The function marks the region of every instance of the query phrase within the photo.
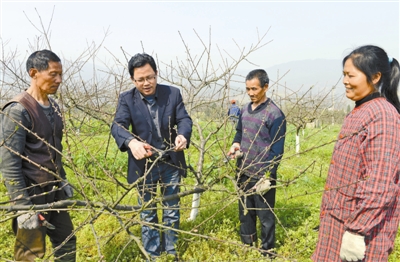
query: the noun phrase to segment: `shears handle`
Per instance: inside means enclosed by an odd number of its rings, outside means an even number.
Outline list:
[[[45,219],[43,215],[39,213],[38,215],[39,221],[40,219],[41,226],[45,226],[47,228],[51,230],[54,230],[55,228],[55,226],[50,223]]]
[[[158,152],[149,145],[146,144],[144,147],[146,149],[147,153],[147,157],[149,157],[158,153]]]

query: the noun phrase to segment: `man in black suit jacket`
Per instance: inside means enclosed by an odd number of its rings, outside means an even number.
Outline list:
[[[111,132],[120,150],[128,152],[128,183],[137,182],[139,191],[139,204],[148,203],[156,193],[157,185],[159,183],[164,196],[173,195],[179,193],[179,185],[181,177],[186,175],[186,164],[183,150],[189,146],[192,129],[192,121],[185,108],[178,88],[165,85],[157,84],[157,69],[155,61],[150,55],[144,53],[133,56],[128,63],[128,69],[135,88],[120,94],[115,117],[111,128]],[[153,224],[159,224],[155,204],[141,212],[141,219],[150,224],[142,226],[142,241],[145,249],[151,257],[158,257],[162,251],[176,255],[175,245],[177,240],[177,232],[166,228],[154,227]],[[163,226],[179,229],[179,198],[163,202]]]

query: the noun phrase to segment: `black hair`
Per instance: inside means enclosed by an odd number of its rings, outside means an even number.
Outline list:
[[[128,70],[131,77],[132,79],[134,75],[134,69],[140,67],[145,66],[143,65],[149,64],[156,73],[157,71],[157,67],[153,57],[145,53],[138,53],[132,57],[128,63]]]
[[[258,79],[261,87],[264,88],[265,84],[269,84],[269,79],[268,75],[266,71],[262,69],[255,69],[248,73],[245,80],[248,81],[253,79],[256,78]]]
[[[351,59],[355,67],[366,75],[367,81],[389,101],[397,110],[400,114],[400,104],[397,92],[400,78],[400,68],[399,63],[396,59],[389,57],[383,49],[377,46],[369,45],[365,45],[354,50],[343,59],[343,66],[348,59]],[[374,76],[380,72],[381,74],[381,78],[374,86],[372,81]]]
[[[38,70],[39,72],[45,70],[47,70],[49,66],[49,62],[61,62],[60,58],[53,52],[49,50],[43,49],[45,50],[41,50],[33,52],[28,58],[26,63],[26,67],[28,74],[30,69],[34,68]]]

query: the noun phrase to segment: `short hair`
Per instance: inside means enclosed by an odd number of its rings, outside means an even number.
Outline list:
[[[370,84],[378,91],[400,112],[400,104],[397,92],[399,83],[400,75],[399,64],[397,60],[393,58],[389,58],[386,52],[380,47],[372,45],[365,45],[354,50],[342,60],[343,67],[347,59],[351,59],[355,67],[366,75],[367,81]],[[373,78],[377,73],[381,73],[381,78],[375,86],[373,84]]]
[[[26,63],[26,67],[28,74],[30,70],[30,69],[34,68],[38,70],[39,72],[45,70],[47,70],[49,66],[49,62],[61,62],[60,58],[53,52],[49,50],[43,49],[45,50],[41,50],[33,52],[28,58]]]
[[[268,75],[266,71],[262,69],[255,69],[248,73],[245,80],[248,81],[253,79],[256,78],[258,79],[261,87],[264,88],[265,85],[268,84],[269,84],[269,79]]]
[[[149,64],[156,73],[157,71],[157,67],[153,57],[145,53],[138,53],[132,57],[128,63],[128,70],[131,77],[132,79],[134,75],[134,69],[140,67],[144,66],[147,64]]]

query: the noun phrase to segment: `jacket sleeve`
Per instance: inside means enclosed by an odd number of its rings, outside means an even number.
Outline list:
[[[5,183],[10,199],[15,202],[12,204],[28,205],[32,205],[26,186],[25,178],[22,173],[22,158],[13,152],[16,152],[22,155],[24,152],[27,131],[21,126],[30,127],[30,118],[24,107],[18,103],[13,103],[7,106],[0,116],[1,123],[0,144],[0,170],[2,175],[5,180]]]
[[[177,133],[178,135],[182,135],[186,138],[187,142],[187,148],[189,147],[192,130],[192,120],[185,108],[182,97],[178,89],[176,100],[177,102],[175,110],[176,110],[176,117]]]
[[[120,95],[114,120],[111,126],[111,132],[116,142],[119,149],[124,152],[128,150],[128,144],[130,140],[134,138],[132,134],[129,130],[130,124],[131,126],[131,121],[129,109],[127,102],[127,97],[129,93],[123,93]]]
[[[400,173],[399,167],[400,163],[399,155],[400,155],[399,145],[400,139],[399,124],[400,118],[384,116],[375,118],[374,122],[368,126],[368,131],[365,138],[360,144],[359,150],[362,164],[365,168],[365,176],[359,178],[361,181],[357,185],[355,196],[357,200],[357,204],[354,210],[350,216],[345,222],[346,229],[363,235],[368,235],[371,230],[392,215],[393,210],[391,208],[397,200],[400,193],[400,189],[398,184]]]
[[[239,143],[240,145],[242,138],[242,118],[240,113],[238,120],[238,122],[236,126],[236,133],[232,144],[235,143]]]
[[[275,174],[276,174],[277,168],[282,157],[284,152],[284,146],[286,130],[286,122],[284,114],[273,121],[272,125],[270,129],[270,137],[272,138],[272,142],[269,149],[269,153],[268,157],[266,161],[270,167],[269,168],[270,173]]]

